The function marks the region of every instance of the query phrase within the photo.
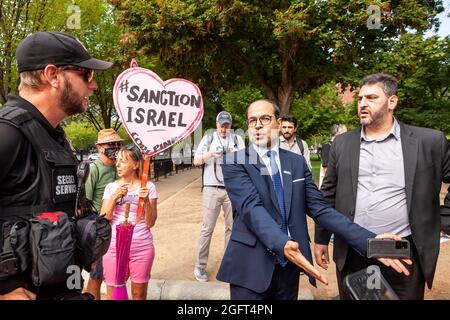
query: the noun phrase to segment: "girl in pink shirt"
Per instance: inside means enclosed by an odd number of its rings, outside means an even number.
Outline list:
[[[122,223],[125,218],[125,203],[130,201],[129,223],[136,224],[136,219],[139,197],[145,198],[144,211],[143,217],[139,223],[135,225],[131,244],[128,270],[131,280],[132,300],[145,300],[147,295],[147,288],[154,256],[153,238],[150,228],[154,226],[157,216],[157,196],[155,187],[152,182],[148,182],[146,188],[140,188],[140,179],[142,167],[142,157],[137,149],[134,145],[130,151],[129,148],[121,149],[117,155],[116,166],[119,179],[114,182],[107,185],[104,193],[101,213],[106,214],[106,218],[111,221],[112,229],[112,235],[111,244],[108,251],[103,258],[105,282],[107,286],[107,297],[111,300],[113,287],[115,283],[116,263],[116,225]]]

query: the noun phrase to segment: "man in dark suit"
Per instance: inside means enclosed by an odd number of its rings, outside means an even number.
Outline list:
[[[450,194],[446,195],[444,207],[439,208],[439,195],[441,188],[441,182],[450,182],[450,152],[448,143],[443,133],[435,130],[406,125],[396,120],[393,115],[397,102],[397,83],[394,77],[383,74],[374,74],[366,77],[361,81],[358,99],[358,113],[362,127],[336,138],[332,144],[327,173],[321,188],[326,199],[340,212],[350,219],[375,233],[391,232],[410,240],[413,264],[407,267],[411,275],[407,278],[381,266],[382,274],[397,293],[400,299],[424,299],[425,281],[431,289],[439,252],[441,223],[440,214],[450,214]],[[333,256],[337,266],[337,275],[341,300],[350,298],[342,289],[342,280],[348,274],[368,266],[372,261],[360,255],[347,245],[341,236],[335,236]],[[316,261],[321,267],[326,268],[329,262],[327,245],[331,234],[320,226],[316,226],[314,253]]]
[[[299,276],[301,269],[310,274],[310,282],[315,284],[315,278],[326,284],[326,278],[313,267],[305,211],[318,222],[342,237],[361,254],[365,255],[367,239],[377,236],[353,223],[330,207],[312,180],[311,174],[303,157],[278,147],[279,122],[279,108],[268,100],[259,100],[252,103],[246,111],[251,146],[240,151],[226,155],[222,167],[225,186],[232,204],[234,222],[231,236],[217,276],[218,280],[230,283],[231,299],[297,299],[298,293]],[[408,272],[399,260],[382,259],[382,262],[392,266],[399,272]],[[393,238],[399,239],[392,235],[381,235]]]

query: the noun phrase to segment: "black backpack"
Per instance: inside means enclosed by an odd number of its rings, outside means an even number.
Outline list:
[[[112,228],[109,221],[105,218],[95,213],[92,213],[76,220],[76,237],[77,239],[76,244],[75,261],[85,269],[91,272],[91,265],[102,257],[108,250],[110,245]],[[92,205],[93,211],[94,209]]]
[[[91,271],[91,265],[105,254],[110,247],[112,229],[109,221],[98,213],[94,206],[92,201],[88,199],[84,196],[84,182],[89,172],[89,163],[85,162],[81,162],[78,167],[77,174],[79,181],[79,188],[77,194],[77,205],[80,209],[76,218],[75,217],[76,231],[76,244],[75,259],[76,263],[84,267],[87,271]]]

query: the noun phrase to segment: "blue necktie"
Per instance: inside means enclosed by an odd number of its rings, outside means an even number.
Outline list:
[[[284,195],[280,172],[276,163],[275,158],[276,152],[272,151],[268,151],[266,154],[270,159],[271,175],[272,181],[277,197],[279,207],[281,212],[282,222],[282,231],[286,234],[288,234],[287,227],[287,219],[285,206]]]

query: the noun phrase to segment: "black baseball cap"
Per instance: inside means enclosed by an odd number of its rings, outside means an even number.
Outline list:
[[[76,38],[66,33],[60,32],[41,31],[30,35],[20,42],[16,50],[16,56],[18,72],[37,70],[44,69],[48,64],[52,64],[56,66],[72,65],[95,70],[105,70],[112,66],[112,63],[90,57],[91,56],[81,42]]]

